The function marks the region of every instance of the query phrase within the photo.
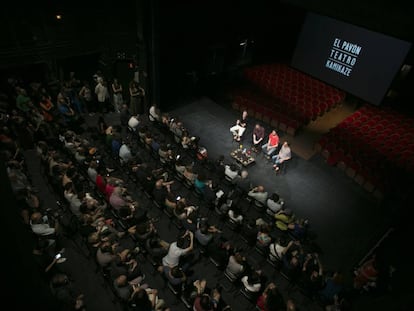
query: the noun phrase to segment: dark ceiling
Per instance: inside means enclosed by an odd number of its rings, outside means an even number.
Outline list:
[[[408,4],[406,0],[354,0],[342,1],[320,0],[281,0],[281,2],[315,12],[324,15],[332,17],[346,22],[408,41],[414,42],[414,13],[413,6]]]
[[[83,1],[75,0],[69,1],[65,0],[59,1],[44,0],[22,3],[17,1],[8,3],[7,9],[3,8],[0,13],[2,24],[0,28],[1,41],[0,45],[1,49],[0,58],[7,56],[7,52],[16,53],[15,49],[23,47],[27,49],[47,43],[68,42],[75,42],[80,52],[88,48],[88,42],[111,40],[108,34],[115,33],[135,36],[136,30],[137,3],[157,3],[155,7],[159,14],[158,26],[156,30],[160,32],[160,41],[163,47],[171,48],[173,52],[175,46],[187,46],[193,44],[200,47],[227,44],[249,37],[255,37],[259,44],[266,45],[268,51],[285,49],[287,55],[291,52],[305,12],[309,10],[405,40],[414,41],[414,12],[399,0],[392,1],[378,0],[350,0],[346,1],[310,0],[274,0],[238,1],[232,0],[224,1],[214,0],[206,1],[172,0],[167,1],[155,0],[98,1],[94,0]],[[55,14],[62,14],[62,20],[56,20]],[[150,15],[150,12],[145,12],[144,16]]]

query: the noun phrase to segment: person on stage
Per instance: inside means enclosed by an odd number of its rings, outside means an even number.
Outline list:
[[[247,122],[248,114],[246,110],[244,110],[240,119],[237,119],[236,124],[230,128],[230,132],[233,134],[233,138],[237,141],[240,142],[242,136],[245,131],[247,126]]]

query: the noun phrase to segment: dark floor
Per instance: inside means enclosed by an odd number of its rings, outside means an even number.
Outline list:
[[[320,156],[316,155],[307,162],[294,154],[295,149],[292,145],[293,157],[284,175],[276,175],[271,169],[271,164],[259,154],[255,163],[247,168],[254,184],[263,184],[269,192],[276,192],[285,199],[287,207],[291,208],[298,217],[309,219],[311,231],[316,235],[316,242],[322,251],[321,260],[325,271],[343,270],[349,286],[352,275],[352,268],[361,260],[392,225],[393,220],[388,217],[393,211],[394,206],[380,203],[337,168],[328,167]],[[210,158],[215,158],[223,154],[228,162],[232,161],[229,155],[230,151],[239,146],[233,142],[229,129],[238,116],[238,113],[207,98],[203,98],[185,102],[169,113],[180,117],[191,134],[201,137],[200,144],[206,147]],[[122,310],[113,298],[113,295],[100,274],[96,273],[93,259],[87,257],[87,253],[82,244],[66,239],[67,259],[65,270],[69,272],[79,288],[86,296],[87,311]],[[285,298],[293,297],[301,310],[321,310],[319,306],[295,290],[288,292],[288,284],[286,280],[254,251],[247,254],[252,264],[261,265],[268,278],[279,285]],[[56,197],[50,193],[39,171],[39,162],[34,151],[30,150],[25,153],[34,183],[40,190],[40,195],[48,206],[55,204]],[[160,288],[159,295],[164,298],[173,310],[186,310],[183,304],[175,299],[162,280],[149,263],[143,262],[147,277],[146,281],[153,287]],[[226,289],[230,285],[217,269],[206,259],[195,265],[195,276],[205,277],[211,286],[221,282]],[[164,214],[154,213],[161,217],[158,226],[161,237],[170,242],[174,240],[177,230]],[[253,310],[254,306],[232,292],[224,291],[223,298],[236,310]],[[107,124],[115,124],[119,122],[117,114],[113,113],[106,116]],[[242,144],[250,146],[251,129],[245,133]],[[96,117],[85,116],[87,123],[95,127]],[[237,240],[230,232],[224,233]],[[253,128],[253,119],[249,125]],[[284,133],[279,133],[282,138]]]

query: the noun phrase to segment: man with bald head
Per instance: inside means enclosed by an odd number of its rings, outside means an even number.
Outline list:
[[[259,186],[255,187],[248,192],[248,195],[251,199],[252,198],[258,202],[262,203],[263,205],[265,204],[268,197],[268,193],[267,193],[262,185],[257,185]]]

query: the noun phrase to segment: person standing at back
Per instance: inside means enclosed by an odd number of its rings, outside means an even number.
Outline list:
[[[95,88],[95,93],[97,97],[98,104],[97,111],[101,113],[105,112],[109,95],[108,89],[102,77],[98,77],[97,82],[98,80],[98,82]]]
[[[132,80],[129,85],[130,103],[129,107],[132,115],[140,115],[144,113],[144,100],[145,92],[143,88],[134,80]]]
[[[113,94],[113,100],[114,110],[119,113],[121,109],[123,102],[123,93],[122,95],[123,90],[122,86],[119,82],[118,79],[115,78],[111,86]]]

